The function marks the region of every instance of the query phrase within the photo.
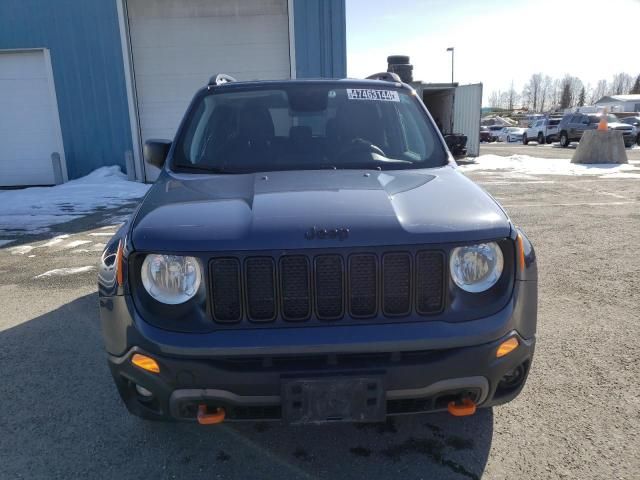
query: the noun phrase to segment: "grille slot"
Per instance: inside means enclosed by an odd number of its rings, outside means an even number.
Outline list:
[[[304,256],[283,256],[280,262],[281,293],[282,311],[283,319],[291,321],[302,321],[306,320],[310,317],[311,311],[310,276],[308,259]]]
[[[400,316],[409,314],[411,307],[411,258],[408,253],[399,252],[395,253],[388,253],[383,256],[383,312],[389,316]]]
[[[444,301],[444,256],[442,253],[433,251],[420,251],[416,257],[416,311],[420,314],[426,315],[438,313],[442,310]]]
[[[240,264],[238,260],[234,258],[221,258],[212,260],[210,268],[210,274],[212,286],[213,308],[212,308],[214,319],[219,322],[237,322],[241,320],[242,313],[241,304],[240,271]]]
[[[315,287],[316,313],[319,319],[328,320],[333,320],[341,318],[344,312],[344,280],[343,275],[344,269],[342,257],[338,255],[322,255],[315,258]]]
[[[270,321],[275,319],[276,313],[275,269],[273,259],[269,257],[251,257],[246,260],[245,267],[245,280],[247,300],[247,315],[250,320],[255,321]]]
[[[357,254],[351,256],[349,260],[349,270],[350,314],[356,318],[365,318],[375,316],[377,309],[377,259],[375,255],[369,254]]]

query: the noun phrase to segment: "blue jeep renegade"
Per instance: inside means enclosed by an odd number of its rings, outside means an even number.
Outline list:
[[[537,269],[533,246],[492,197],[459,172],[431,116],[413,90],[392,74],[379,74],[368,80],[302,80],[239,82],[220,74],[195,95],[173,141],[153,140],[145,143],[145,159],[163,170],[133,216],[106,246],[99,273],[101,321],[112,374],[122,399],[131,413],[149,419],[182,420],[211,424],[229,420],[283,420],[292,424],[337,421],[376,422],[390,415],[442,411],[460,416],[514,399],[522,389],[531,366],[535,340],[537,308]]]

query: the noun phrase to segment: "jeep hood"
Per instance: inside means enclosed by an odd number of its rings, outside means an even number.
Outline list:
[[[190,252],[316,248],[347,246],[379,246],[478,241],[508,237],[510,233],[510,221],[499,205],[482,189],[451,166],[436,169],[403,171],[323,170],[214,175],[163,173],[148,193],[138,211],[132,226],[131,239],[136,250],[160,252]],[[348,229],[349,233],[338,238],[309,238],[304,234],[314,229]]]

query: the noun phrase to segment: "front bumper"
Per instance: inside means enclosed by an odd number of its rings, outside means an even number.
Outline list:
[[[294,379],[312,379],[322,377],[375,377],[380,379],[384,388],[387,415],[443,411],[450,401],[469,397],[480,407],[487,407],[508,402],[517,396],[524,386],[534,353],[535,338],[524,339],[514,331],[495,341],[481,345],[432,351],[386,352],[342,354],[276,355],[258,355],[250,357],[219,357],[191,359],[153,355],[160,367],[160,374],[144,371],[131,363],[131,357],[136,353],[148,354],[136,346],[122,356],[109,356],[109,364],[120,395],[131,413],[153,419],[195,421],[198,405],[206,405],[211,408],[225,408],[227,420],[281,420],[286,397],[281,394],[284,381]],[[518,348],[502,358],[496,358],[497,347],[509,337],[516,337],[520,343]],[[521,372],[517,382],[505,382],[505,376],[511,375],[515,371]],[[152,393],[153,397],[141,396],[136,389],[136,384]]]
[[[433,321],[339,326],[223,330],[200,334],[175,333],[154,327],[140,318],[129,296],[102,297],[100,301],[102,326],[112,374],[122,399],[132,413],[147,418],[167,420],[195,420],[197,405],[225,408],[228,420],[279,420],[283,413],[282,384],[287,379],[312,379],[320,376],[361,378],[375,376],[383,383],[387,415],[438,411],[446,409],[447,402],[463,397],[471,398],[482,408],[507,402],[516,397],[524,385],[533,358],[536,325],[537,281],[517,280],[511,300],[500,312],[477,320],[462,322]],[[143,371],[130,362],[134,353],[148,354],[160,364],[160,374]],[[512,335],[518,338],[520,347],[502,358],[496,358],[496,347]],[[500,386],[504,376],[518,368],[521,380],[507,388]],[[152,398],[142,398],[136,385],[152,393]]]

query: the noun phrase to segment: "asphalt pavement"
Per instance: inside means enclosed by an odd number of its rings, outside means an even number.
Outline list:
[[[384,424],[361,427],[345,424],[296,428],[272,423],[225,424],[209,427],[187,424],[148,422],[129,416],[120,401],[108,371],[100,333],[94,270],[102,245],[117,228],[108,222],[110,211],[57,227],[56,234],[45,237],[20,236],[0,248],[0,479],[79,478],[184,478],[193,479],[372,478],[609,479],[639,479],[640,425],[640,255],[640,180],[549,176],[520,178],[498,171],[469,173],[503,204],[516,223],[524,228],[537,250],[540,272],[538,343],[531,373],[523,393],[512,403],[465,418],[436,414],[397,418]],[[504,146],[481,147],[484,153]],[[519,146],[527,150],[552,149]]]

